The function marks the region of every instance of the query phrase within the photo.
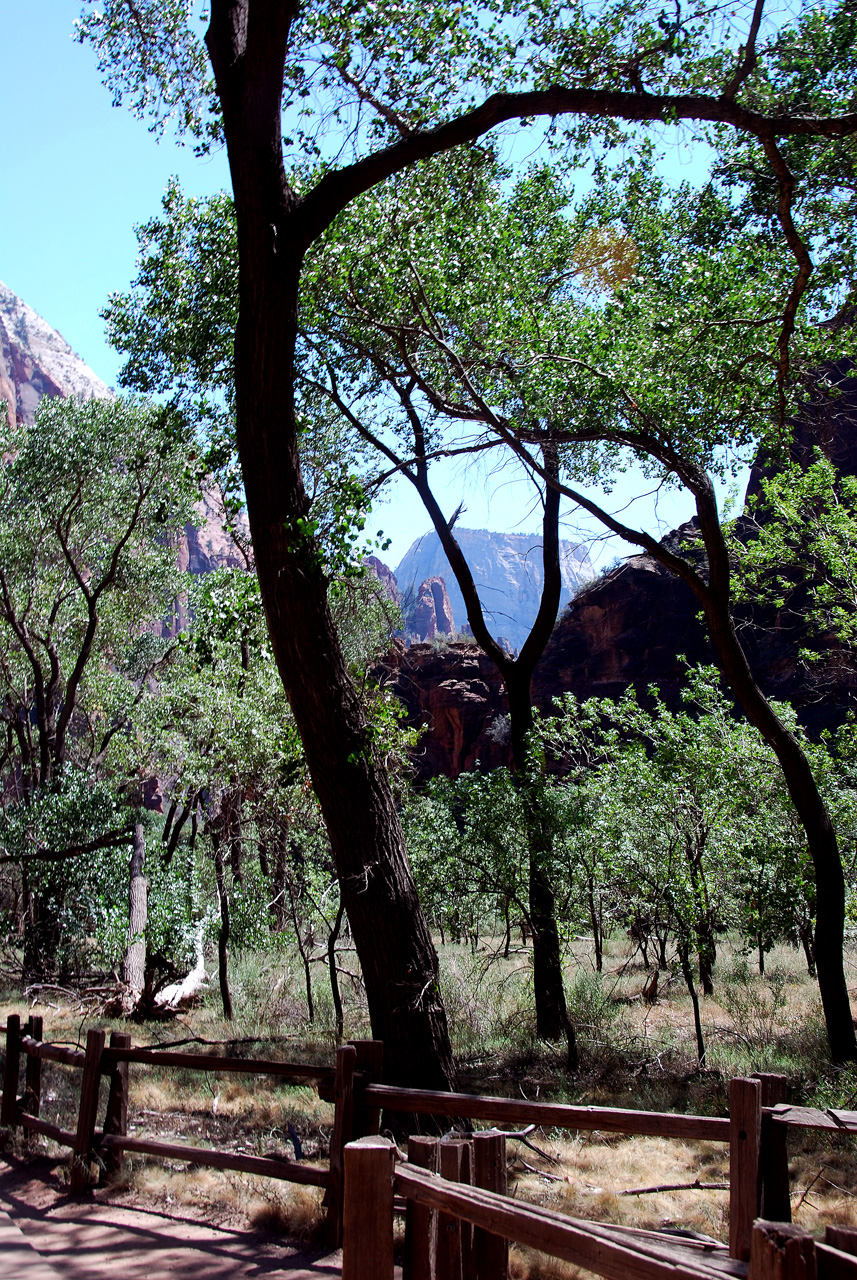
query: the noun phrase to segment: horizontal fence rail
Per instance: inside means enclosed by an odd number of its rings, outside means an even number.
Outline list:
[[[220,1169],[249,1173],[317,1187],[328,1187],[330,1179],[328,1172],[322,1169],[289,1161],[285,1159],[219,1152],[208,1148],[195,1147],[187,1144],[174,1144],[140,1138],[105,1134],[99,1145],[108,1150],[148,1154],[168,1159],[176,1159]]]
[[[523,1203],[474,1186],[462,1186],[421,1171],[396,1166],[393,1188],[408,1199],[424,1206],[459,1218],[490,1233],[531,1247],[579,1266],[584,1266],[611,1280],[701,1280],[710,1278],[712,1272],[701,1265],[703,1254],[693,1250],[689,1259],[679,1245],[665,1241],[661,1244],[617,1238],[617,1230],[598,1229],[598,1225],[570,1218],[544,1207]],[[748,1273],[740,1262],[721,1256],[726,1250],[713,1251],[720,1273],[741,1277]]]
[[[505,1280],[508,1270],[506,1227],[510,1237],[604,1275],[636,1280],[748,1274],[758,1218],[788,1225],[791,1213],[786,1133],[795,1128],[857,1133],[857,1112],[792,1106],[786,1102],[786,1077],[769,1074],[731,1081],[729,1117],[704,1116],[411,1089],[380,1083],[384,1045],[376,1041],[355,1042],[337,1048],[335,1066],[317,1066],[220,1054],[132,1046],[129,1034],[89,1031],[85,1049],[44,1042],[41,1017],[32,1015],[23,1029],[18,1015],[8,1016],[0,1124],[22,1128],[28,1145],[40,1135],[72,1150],[70,1189],[78,1193],[95,1184],[103,1171],[115,1171],[129,1152],[324,1188],[330,1245],[342,1244],[348,1197],[352,1194],[345,1152],[378,1135],[383,1112],[471,1121],[726,1143],[729,1148],[729,1245],[706,1251],[686,1242],[668,1244],[649,1233],[577,1221],[507,1198],[504,1136],[491,1129],[454,1142],[416,1137],[409,1139],[408,1165],[388,1168],[374,1188],[393,1215],[394,1191],[406,1207],[405,1280]],[[271,1155],[252,1155],[128,1135],[129,1069],[132,1065],[199,1072],[230,1072],[310,1085],[335,1108],[327,1169]],[[79,1071],[80,1095],[76,1130],[68,1130],[41,1118],[42,1063],[50,1062]],[[857,1280],[857,1252],[844,1237],[819,1246],[813,1264],[822,1280]],[[375,1244],[383,1253],[380,1275],[386,1275],[387,1216],[371,1198],[359,1210],[360,1221],[381,1223]],[[103,1127],[96,1128],[101,1076],[110,1079]],[[374,1159],[371,1142],[351,1163]],[[22,1066],[26,1085],[18,1096]]]
[[[72,1151],[70,1190],[80,1193],[96,1183],[102,1170],[115,1172],[127,1152],[256,1175],[324,1189],[328,1208],[328,1237],[334,1246],[342,1242],[342,1151],[347,1142],[378,1129],[381,1114],[375,1106],[362,1104],[357,1095],[364,1085],[380,1074],[383,1046],[372,1040],[338,1048],[335,1067],[132,1046],[129,1034],[113,1032],[106,1046],[104,1030],[89,1030],[85,1050],[43,1042],[41,1017],[31,1016],[23,1033],[18,1015],[7,1018],[6,1044],[0,1124],[22,1127],[29,1143],[35,1135],[47,1138]],[[268,1077],[323,1089],[336,1103],[328,1169],[274,1156],[260,1156],[128,1135],[129,1067],[133,1065],[201,1072],[227,1072]],[[77,1128],[72,1132],[41,1118],[41,1071],[44,1061],[72,1068],[81,1073]],[[96,1128],[100,1079],[107,1075],[110,1084],[103,1129]],[[22,1057],[26,1064],[26,1086],[22,1096],[17,1096]]]
[[[488,1096],[403,1089],[385,1085],[368,1084],[361,1097],[387,1110],[458,1118],[475,1119],[540,1125],[546,1127],[606,1132],[640,1136],[659,1136],[683,1139],[730,1141],[730,1123],[728,1118],[695,1116],[676,1113],[661,1113],[624,1109],[537,1102]]]
[[[335,1068],[282,1062],[270,1060],[245,1059],[227,1056],[199,1053],[169,1051],[145,1048],[125,1048],[109,1047],[104,1050],[103,1059],[106,1066],[122,1062],[196,1070],[266,1075],[310,1082],[329,1081],[332,1085],[336,1074]]]
[[[549,1208],[523,1203],[478,1185],[466,1185],[468,1178],[451,1179],[443,1175],[444,1165],[462,1167],[467,1161],[444,1159],[444,1146],[465,1147],[465,1142],[437,1143],[441,1176],[410,1162],[400,1163],[393,1143],[374,1135],[349,1144],[345,1150],[346,1183],[343,1280],[393,1280],[393,1193],[404,1197],[416,1227],[419,1239],[406,1246],[404,1280],[508,1280],[508,1261],[502,1254],[488,1267],[476,1246],[478,1236],[516,1242],[614,1280],[777,1280],[857,1280],[857,1229],[828,1228],[825,1243],[817,1243],[808,1231],[792,1225],[757,1219],[752,1225],[749,1260],[736,1259],[719,1243],[666,1237],[655,1232],[569,1218]]]

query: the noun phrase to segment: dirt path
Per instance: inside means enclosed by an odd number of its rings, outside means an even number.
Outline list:
[[[71,1200],[57,1177],[54,1163],[45,1159],[22,1161],[6,1156],[0,1163],[0,1211],[6,1211],[11,1222],[0,1217],[0,1273],[16,1280],[52,1280],[51,1267],[57,1280],[227,1280],[340,1280],[340,1254],[323,1255],[260,1233],[214,1223],[190,1214],[185,1206],[173,1212],[160,1206],[131,1206],[108,1192],[98,1191],[91,1200]]]

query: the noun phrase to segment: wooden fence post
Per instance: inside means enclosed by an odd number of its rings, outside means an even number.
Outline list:
[[[382,1040],[358,1040],[349,1042],[356,1051],[356,1070],[365,1073],[368,1082],[380,1083],[382,1079],[384,1045]],[[377,1107],[369,1107],[362,1105],[358,1094],[354,1117],[354,1138],[380,1133],[381,1109]]]
[[[472,1223],[462,1218],[459,1225],[461,1241],[462,1276],[465,1280],[469,1280],[473,1270],[473,1247],[474,1229]],[[462,1143],[461,1167],[459,1181],[464,1184],[472,1185],[474,1172],[474,1157],[472,1140],[466,1139]]]
[[[472,1230],[469,1224],[451,1215],[439,1212],[437,1216],[436,1239],[436,1280],[465,1280],[465,1267],[469,1261]],[[452,1182],[470,1182],[470,1157],[469,1142],[460,1140],[442,1140],[439,1145],[439,1174],[445,1179]]]
[[[815,1242],[811,1234],[802,1228],[793,1224],[768,1222],[760,1219],[753,1226],[748,1280],[815,1280],[817,1273]]]
[[[857,1256],[857,1228],[828,1225],[825,1229],[825,1244],[841,1252]]]
[[[473,1152],[474,1158],[473,1185],[503,1195],[507,1195],[506,1135],[490,1131],[474,1132],[473,1139]],[[473,1280],[508,1280],[509,1258],[509,1244],[507,1240],[483,1229],[473,1227]]]
[[[405,1250],[403,1270],[403,1280],[434,1280],[437,1216],[434,1211],[409,1199],[406,1203],[405,1226]],[[408,1163],[436,1174],[438,1170],[438,1159],[439,1139],[426,1136],[411,1136],[408,1141]]]
[[[35,1117],[40,1116],[42,1075],[42,1062],[40,1058],[27,1053],[25,1071],[25,1090],[22,1103],[23,1110]],[[27,1034],[35,1041],[41,1043],[43,1034],[43,1018],[39,1015],[30,1015],[27,1025]],[[37,1142],[37,1136],[33,1131],[25,1130],[25,1142],[29,1148]]]
[[[75,1143],[73,1147],[70,1186],[71,1194],[80,1194],[91,1185],[90,1161],[93,1148],[101,1071],[101,1058],[105,1041],[105,1031],[92,1029],[88,1031],[85,1060],[82,1071],[81,1094]]]
[[[354,1116],[354,1076],[358,1051],[351,1045],[338,1047],[336,1055],[336,1073],[334,1085],[334,1100],[335,1112],[329,1159],[330,1179],[327,1201],[328,1206],[327,1233],[328,1243],[333,1250],[342,1244],[343,1218],[344,1148],[353,1140]]]
[[[127,1135],[127,1120],[129,1093],[129,1064],[125,1062],[116,1062],[111,1070],[109,1091],[104,1124],[104,1133],[123,1137]],[[120,1171],[124,1163],[126,1153],[112,1148],[106,1148],[103,1158],[105,1173],[114,1174]],[[132,1037],[128,1033],[112,1031],[110,1037],[110,1048],[127,1049],[131,1047]]]
[[[750,1258],[753,1222],[759,1215],[761,1195],[761,1173],[760,1154],[761,1132],[761,1082],[754,1079],[737,1078],[730,1081],[730,1171],[729,1256],[745,1262]]]
[[[769,1221],[791,1222],[791,1213],[786,1126],[777,1123],[770,1116],[763,1116],[761,1134],[761,1175],[762,1193],[760,1216]],[[787,1101],[787,1079],[785,1075],[770,1073],[753,1073],[753,1077],[761,1082],[761,1107],[774,1107]]]
[[[391,1140],[370,1134],[345,1146],[344,1157],[343,1248],[342,1280],[393,1280],[393,1202],[395,1147]]]
[[[14,1128],[18,1120],[18,1103],[17,1099],[20,1062],[20,1015],[12,1014],[7,1016],[6,1031],[6,1049],[4,1069],[2,1103],[0,1103],[0,1124],[7,1127]]]

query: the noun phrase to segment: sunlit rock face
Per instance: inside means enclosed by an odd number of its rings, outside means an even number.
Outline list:
[[[5,400],[8,425],[32,423],[39,400],[45,395],[84,399],[110,397],[113,393],[72,349],[66,340],[0,280],[0,400]]]
[[[455,536],[470,567],[490,631],[497,637],[504,637],[515,651],[523,645],[537,614],[544,580],[541,537],[537,534],[502,533],[462,528],[456,525]],[[462,630],[467,618],[467,611],[459,588],[436,533],[431,531],[414,542],[396,569],[395,574],[406,616],[426,580],[444,579],[453,616]],[[560,544],[562,591],[560,607],[564,606],[584,582],[593,576],[586,548],[564,540]]]
[[[421,583],[415,599],[405,618],[405,630],[408,637],[419,641],[429,641],[441,635],[453,638],[455,634],[455,620],[444,577],[434,576]]]

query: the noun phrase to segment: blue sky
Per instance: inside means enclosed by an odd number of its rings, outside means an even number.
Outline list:
[[[121,360],[106,344],[100,312],[111,291],[126,289],[135,273],[135,226],[157,213],[169,175],[178,174],[187,194],[204,195],[230,185],[224,152],[201,160],[167,136],[160,142],[125,109],[112,108],[109,92],[101,85],[91,49],[75,43],[71,34],[80,7],[76,0],[31,0],[27,5],[2,0],[3,75],[0,79],[0,116],[4,123],[0,163],[0,278],[51,324],[106,383],[115,384]],[[476,465],[467,471],[451,464],[441,486],[440,499],[450,515],[462,498],[467,506],[463,526],[532,531],[540,520],[525,486],[504,475],[493,477]],[[429,523],[404,481],[377,510],[371,520],[394,540],[386,557],[393,566]],[[690,516],[690,501],[679,495],[665,495],[643,520],[652,531],[663,530]],[[594,551],[600,562],[633,550],[615,539]],[[611,501],[615,509],[625,505],[636,486],[633,476],[619,486]],[[691,170],[688,156],[675,152],[676,172],[684,178]],[[575,522],[569,520],[563,536],[575,538]]]
[[[3,75],[0,79],[0,116],[4,124],[0,161],[0,278],[61,333],[84,360],[108,383],[114,384],[121,360],[104,342],[104,326],[98,314],[111,291],[127,287],[134,273],[136,242],[133,227],[158,211],[162,192],[171,173],[179,173],[189,194],[204,194],[228,185],[228,168],[223,153],[203,161],[168,138],[160,143],[125,110],[112,108],[109,93],[100,83],[92,51],[70,37],[80,7],[76,0],[30,0],[25,5],[2,0]]]

